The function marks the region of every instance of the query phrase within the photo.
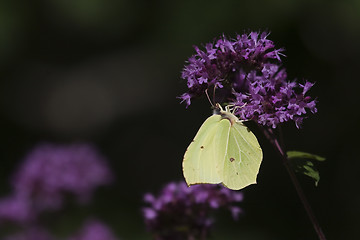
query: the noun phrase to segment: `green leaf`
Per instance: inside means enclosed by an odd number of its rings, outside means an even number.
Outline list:
[[[304,152],[296,151],[288,151],[287,154],[289,160],[291,160],[290,162],[293,167],[297,173],[301,173],[311,178],[315,181],[315,186],[317,186],[320,179],[319,171],[317,170],[312,161],[313,160],[319,161],[323,161],[326,159],[322,157],[317,155]]]
[[[299,158],[304,159],[310,159],[320,161],[325,161],[325,158],[318,155],[313,154],[299,151],[287,151],[288,160],[289,159]]]

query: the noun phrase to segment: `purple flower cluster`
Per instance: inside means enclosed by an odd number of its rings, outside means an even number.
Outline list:
[[[12,183],[16,197],[31,200],[33,207],[40,211],[46,209],[57,209],[61,207],[64,200],[65,194],[75,195],[79,202],[85,202],[89,200],[97,187],[110,183],[111,179],[111,173],[104,159],[92,146],[85,144],[78,144],[62,146],[50,144],[43,144],[34,149],[25,159],[13,178]]]
[[[212,212],[216,209],[223,208],[228,208],[231,212],[235,220],[241,212],[240,208],[234,205],[237,202],[241,202],[243,198],[243,194],[238,192],[232,191],[220,185],[202,184],[189,187],[183,182],[175,183],[173,182],[168,184],[162,189],[161,194],[157,197],[149,193],[145,194],[144,200],[149,206],[142,208],[147,230],[154,234],[154,238],[158,240],[173,239],[171,240],[184,239],[199,239],[207,234],[214,222],[211,216]]]
[[[192,98],[200,96],[204,94],[206,90],[215,89],[218,96],[214,97],[221,99],[222,103],[228,103],[239,107],[235,113],[243,120],[253,120],[263,125],[270,126],[274,128],[280,123],[291,120],[295,121],[297,127],[299,127],[303,119],[305,114],[309,111],[313,113],[317,112],[315,100],[310,97],[305,95],[313,84],[306,81],[303,85],[292,81],[288,81],[285,69],[281,67],[281,57],[283,49],[275,49],[274,43],[267,38],[269,34],[265,32],[261,33],[252,32],[248,34],[237,35],[236,39],[229,39],[223,36],[216,40],[215,43],[207,43],[204,51],[195,46],[196,54],[190,57],[182,73],[182,78],[187,80],[188,92],[178,97],[189,106]]]
[[[4,223],[9,223],[17,225],[25,230],[13,235],[9,235],[4,238],[7,240],[51,240],[56,239],[48,233],[41,222],[42,213],[46,210],[60,210],[64,205],[67,196],[74,196],[78,201],[78,203],[84,203],[90,201],[93,194],[97,187],[110,183],[113,179],[112,174],[104,158],[93,146],[86,144],[60,145],[49,144],[41,144],[29,153],[22,163],[12,179],[12,183],[13,191],[11,195],[0,199],[0,233]],[[105,225],[98,221],[93,220],[87,222],[82,230],[74,237],[68,239],[73,240],[96,240],[100,239],[117,240]]]

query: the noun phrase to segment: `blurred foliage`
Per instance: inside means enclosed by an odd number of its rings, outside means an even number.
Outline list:
[[[300,173],[305,175],[311,178],[315,181],[315,186],[319,186],[318,185],[320,179],[320,175],[319,172],[315,166],[314,163],[316,161],[325,161],[325,158],[322,157],[317,155],[304,152],[294,151],[287,151],[287,153],[286,153],[291,165],[297,173]]]

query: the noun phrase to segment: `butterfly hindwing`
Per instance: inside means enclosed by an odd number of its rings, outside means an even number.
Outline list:
[[[251,184],[256,183],[256,179],[259,169],[262,158],[262,151],[255,136],[242,122],[237,122],[232,125],[230,131],[227,151],[225,156],[223,176],[223,184],[228,188],[236,190],[241,189]]]

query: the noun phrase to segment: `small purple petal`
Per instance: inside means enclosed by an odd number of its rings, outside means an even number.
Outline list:
[[[155,198],[152,194],[148,193],[144,195],[144,201],[151,204],[155,201]]]
[[[151,208],[143,208],[144,219],[145,218],[147,220],[152,220],[156,218],[157,216],[157,214],[155,210]]]
[[[185,93],[179,97],[177,97],[181,99],[181,102],[185,102],[186,103],[186,107],[188,107],[191,103],[191,95],[189,93]]]
[[[305,95],[314,84],[310,82],[306,81],[305,84],[306,85],[299,84],[302,88],[303,86],[303,90],[302,94]]]
[[[238,220],[239,216],[242,211],[239,207],[233,206],[235,207],[231,207],[230,209],[232,216],[235,220]]]

